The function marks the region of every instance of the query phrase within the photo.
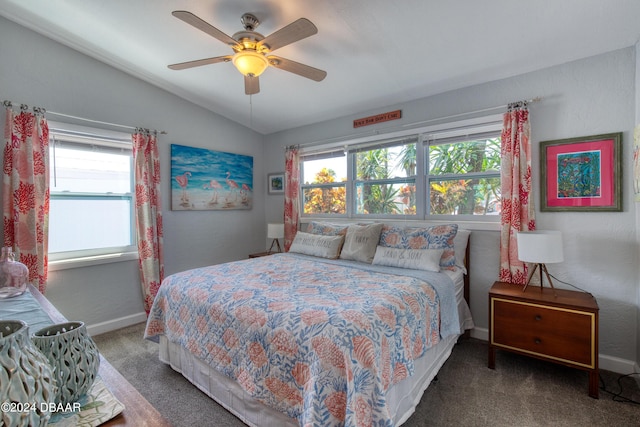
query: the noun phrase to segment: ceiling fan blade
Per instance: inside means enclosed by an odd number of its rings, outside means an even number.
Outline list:
[[[326,77],[327,73],[325,71],[277,56],[271,55],[267,57],[270,65],[276,68],[284,70],[318,82],[322,81]]]
[[[262,46],[268,47],[269,51],[273,51],[287,45],[315,34],[319,31],[317,28],[312,22],[305,18],[301,18],[269,35],[258,43],[258,48]]]
[[[244,77],[245,87],[245,94],[249,95],[256,94],[260,92],[259,79],[257,76],[251,77],[246,76]]]
[[[232,57],[230,54],[226,56],[220,56],[185,62],[168,65],[168,68],[175,70],[180,70],[212,64],[231,61]]]
[[[173,16],[212,36],[213,37],[232,47],[236,46],[240,46],[237,41],[232,38],[223,32],[219,30],[195,15],[187,11],[179,11],[172,11]]]

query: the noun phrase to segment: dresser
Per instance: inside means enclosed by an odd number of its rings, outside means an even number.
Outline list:
[[[598,353],[598,305],[594,297],[588,293],[568,290],[529,286],[524,292],[521,286],[496,281],[489,291],[489,342],[488,365],[489,369],[495,369],[496,350],[504,350],[584,370],[589,373],[589,397],[598,398],[599,388]]]
[[[141,427],[170,427],[171,425],[102,355],[101,354],[100,357],[99,375],[105,385],[111,392],[125,407],[124,411],[112,419],[100,425],[106,427],[124,426]],[[29,291],[52,323],[62,323],[68,321],[34,286],[29,285]],[[5,318],[25,320],[19,312],[13,312]],[[10,303],[10,299],[5,301]]]

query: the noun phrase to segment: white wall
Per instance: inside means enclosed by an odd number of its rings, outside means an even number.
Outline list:
[[[635,47],[636,58],[635,91],[635,125],[640,127],[640,42],[638,42]],[[640,258],[637,258],[637,267],[639,272],[638,275],[639,279],[636,281],[637,293],[636,303],[637,307],[636,316],[637,324],[636,328],[637,334],[640,334]],[[640,209],[636,209],[636,243],[640,245]],[[640,372],[640,337],[636,343],[636,365],[635,372]],[[640,383],[640,379],[636,380]],[[637,207],[638,205],[634,202]]]
[[[68,48],[12,22],[0,17],[0,96],[17,104],[24,103],[53,111],[107,122],[167,131],[168,135],[159,136],[162,182],[162,199],[164,220],[165,268],[167,274],[194,267],[244,258],[251,252],[265,249],[264,179],[262,136],[244,127],[205,110],[144,82]],[[169,198],[170,180],[170,147],[172,143],[201,147],[254,156],[254,197],[253,210],[187,212],[170,210]],[[139,319],[143,310],[137,261],[51,272],[46,295],[68,319],[84,321],[88,326],[98,326],[98,330],[109,329],[109,322],[119,319],[124,320]],[[0,124],[4,129],[4,114],[1,114]],[[51,120],[64,121],[58,117],[49,116]]]
[[[357,134],[389,131],[410,123],[485,109],[539,96],[543,100],[530,106],[532,129],[535,202],[539,206],[539,141],[622,131],[623,135],[623,177],[624,211],[617,213],[553,213],[536,211],[538,229],[558,229],[564,232],[565,262],[549,266],[552,274],[591,293],[597,298],[600,309],[600,352],[613,368],[618,357],[624,361],[636,361],[638,351],[638,242],[636,238],[636,210],[631,186],[632,162],[631,155],[635,105],[635,49],[629,48],[507,79],[492,82],[376,110],[360,112],[351,116],[290,130],[267,136],[266,172],[283,170],[283,146],[291,144],[303,144]],[[471,306],[478,329],[486,331],[488,323],[487,294],[498,273],[499,232],[495,231],[480,231],[472,234]],[[363,130],[352,128],[352,119],[401,108],[403,117],[400,121],[390,122]],[[281,198],[269,197],[265,211],[274,218],[283,216]]]

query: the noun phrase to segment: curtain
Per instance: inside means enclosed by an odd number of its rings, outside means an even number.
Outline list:
[[[49,180],[49,128],[42,109],[34,108],[34,114],[27,111],[28,107],[23,105],[19,114],[14,113],[9,102],[5,102],[6,110],[4,162],[2,190],[4,246],[12,247],[16,255],[16,259],[27,266],[29,270],[29,281],[44,294],[46,289],[48,258]]]
[[[299,216],[299,200],[300,196],[299,171],[299,151],[297,147],[288,147],[285,154],[285,190],[284,213],[284,228],[285,232],[284,243],[284,251],[288,251],[298,230]]]
[[[525,102],[510,104],[503,118],[503,123],[501,153],[501,202],[502,206],[501,215],[500,264],[499,280],[504,282],[525,285],[527,278],[527,265],[518,259],[517,242],[517,231],[535,230],[535,214],[531,188],[531,157],[529,113]]]
[[[160,192],[160,165],[156,134],[142,129],[137,129],[132,136],[135,174],[135,214],[137,233],[137,244],[139,256],[139,267],[145,310],[148,314],[161,283],[164,275],[163,252],[163,237],[162,214]]]

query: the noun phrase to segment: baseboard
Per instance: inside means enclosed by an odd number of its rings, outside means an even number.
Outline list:
[[[474,338],[484,341],[488,341],[488,330],[487,328],[483,328],[475,327],[475,328],[471,330],[471,337]]]
[[[631,373],[636,372],[637,365],[634,361],[628,360],[606,355],[600,354],[599,357],[599,368],[621,374],[627,374]]]
[[[91,325],[87,325],[87,331],[90,336],[95,336],[104,333],[109,332],[143,322],[145,322],[147,318],[146,313],[143,312],[131,315],[112,320]]]
[[[600,369],[611,371],[616,373],[625,374],[636,372],[640,372],[638,365],[635,361],[628,360],[602,354],[599,354],[599,359],[598,361]],[[488,342],[488,329],[477,327],[471,330],[471,337]]]

